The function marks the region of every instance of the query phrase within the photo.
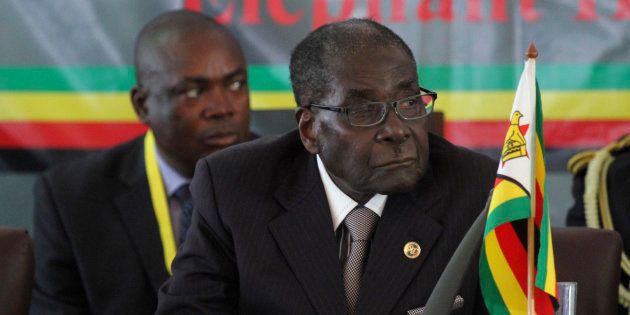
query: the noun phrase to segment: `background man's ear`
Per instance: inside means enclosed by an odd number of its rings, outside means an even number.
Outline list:
[[[139,85],[135,85],[130,92],[131,99],[134,110],[140,120],[144,123],[148,123],[147,118],[148,120],[148,110],[146,102],[148,97],[148,91],[143,87]]]
[[[306,150],[312,154],[319,154],[319,146],[317,138],[318,126],[314,116],[313,112],[306,108],[300,107],[296,110],[295,115],[301,140]]]

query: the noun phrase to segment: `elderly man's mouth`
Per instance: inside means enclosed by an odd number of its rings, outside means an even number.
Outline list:
[[[387,169],[402,168],[410,167],[416,164],[416,159],[412,158],[408,158],[406,159],[401,159],[393,160],[383,164],[377,166],[377,168],[383,169]]]

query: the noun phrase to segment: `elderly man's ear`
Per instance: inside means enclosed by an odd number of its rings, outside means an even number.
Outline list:
[[[147,122],[148,110],[147,106],[146,101],[148,97],[148,93],[147,89],[139,85],[135,85],[130,92],[131,99],[134,110],[141,121],[146,124]]]
[[[301,140],[306,150],[312,154],[319,154],[319,146],[317,140],[317,124],[314,120],[313,112],[306,108],[300,107],[295,111],[295,117],[297,122]]]

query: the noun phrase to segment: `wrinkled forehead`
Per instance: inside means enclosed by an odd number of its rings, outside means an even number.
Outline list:
[[[329,66],[333,79],[330,83],[331,92],[340,94],[336,97],[344,97],[349,93],[356,91],[363,91],[368,94],[377,94],[374,96],[384,98],[395,97],[398,93],[418,85],[418,78],[415,61],[406,54],[401,48],[394,45],[367,47],[351,53],[346,53],[330,61]]]

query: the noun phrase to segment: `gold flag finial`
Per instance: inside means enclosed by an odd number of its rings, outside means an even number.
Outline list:
[[[538,57],[538,52],[535,46],[533,40],[530,44],[526,53],[527,58],[534,58],[534,59]]]

